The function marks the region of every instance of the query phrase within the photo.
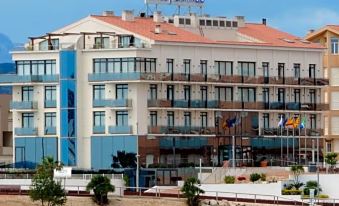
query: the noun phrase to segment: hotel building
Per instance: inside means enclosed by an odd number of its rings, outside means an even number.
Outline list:
[[[143,14],[136,16],[130,11],[123,11],[121,16],[115,16],[113,12],[106,12],[102,15],[91,15],[56,31],[37,37],[32,37],[22,50],[13,51],[13,59],[16,63],[16,75],[0,75],[0,85],[13,85],[13,97],[11,108],[13,112],[14,150],[14,162],[24,162],[26,167],[32,167],[45,156],[52,156],[68,166],[93,169],[119,167],[128,167],[138,153],[141,165],[148,167],[174,166],[179,167],[196,164],[202,159],[203,165],[220,165],[225,160],[233,159],[233,144],[238,165],[255,165],[265,160],[278,165],[296,161],[306,163],[311,160],[316,147],[318,160],[322,157],[323,113],[328,109],[321,91],[328,83],[323,74],[323,46],[309,42],[266,25],[266,20],[260,23],[248,23],[240,16],[234,18],[201,16],[195,15],[166,17],[157,12],[150,18]],[[277,128],[281,117],[306,119],[305,129]],[[121,161],[132,157],[132,161]]]
[[[339,25],[328,25],[318,30],[311,30],[306,37],[307,40],[312,42],[319,43],[326,48],[324,55],[324,60],[323,65],[324,69],[324,76],[329,79],[330,84],[324,91],[325,98],[325,102],[329,104],[330,108],[328,112],[324,115],[324,123],[326,142],[326,151],[338,153],[339,151],[339,99],[339,77],[338,79],[339,71]]]

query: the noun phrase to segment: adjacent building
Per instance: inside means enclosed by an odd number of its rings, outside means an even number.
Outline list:
[[[8,165],[8,164],[12,163],[13,159],[13,150],[12,125],[12,115],[10,111],[10,103],[12,96],[7,94],[0,94],[0,166]]]
[[[329,79],[330,85],[324,90],[325,100],[330,106],[330,110],[325,114],[324,119],[325,135],[327,144],[326,149],[327,152],[339,152],[339,104],[339,77],[338,79],[339,71],[339,25],[328,25],[318,30],[311,30],[305,38],[309,41],[319,43],[324,46],[326,50],[324,54],[324,64],[323,62],[324,70],[324,76]]]
[[[130,11],[123,11],[121,16],[115,16],[113,12],[106,12],[102,15],[92,15],[58,30],[41,36],[30,38],[24,49],[12,52],[16,67],[16,75],[0,75],[0,84],[13,86],[12,102],[15,162],[25,162],[27,167],[33,166],[45,156],[52,156],[68,166],[93,169],[127,167],[135,163],[136,153],[142,166],[149,167],[173,166],[179,167],[197,164],[202,160],[203,165],[220,165],[226,160],[237,159],[237,164],[252,166],[266,161],[279,165],[297,162],[306,163],[322,159],[323,148],[323,112],[328,110],[322,90],[328,83],[323,73],[323,46],[299,38],[266,25],[266,20],[260,23],[248,23],[240,16],[234,18],[201,16],[195,15],[166,17],[155,11],[153,17],[136,16]],[[298,125],[294,128],[278,127],[279,121],[289,118]],[[301,121],[304,126],[300,128]]]

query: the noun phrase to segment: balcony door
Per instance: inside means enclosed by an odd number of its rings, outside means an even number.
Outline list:
[[[34,114],[32,113],[23,113],[22,116],[22,128],[33,128],[34,126]]]
[[[116,87],[116,99],[127,99],[128,97],[128,85],[126,84],[117,84]]]
[[[263,101],[265,105],[265,108],[269,108],[269,104],[270,100],[269,95],[269,88],[263,88]]]
[[[33,91],[34,91],[32,86],[24,86],[26,87],[22,87],[22,101],[25,102],[33,101]]]
[[[173,104],[174,98],[174,85],[167,85],[167,100],[172,102]]]
[[[201,101],[204,107],[208,106],[207,105],[208,97],[207,98],[208,92],[207,93],[208,89],[207,86],[202,86],[200,87],[201,97]]]

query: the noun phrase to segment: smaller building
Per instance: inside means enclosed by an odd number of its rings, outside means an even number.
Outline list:
[[[12,127],[12,114],[10,111],[10,102],[12,97],[11,94],[0,94],[0,166],[12,163],[13,155],[13,146]]]

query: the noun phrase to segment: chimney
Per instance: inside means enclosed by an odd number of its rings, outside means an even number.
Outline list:
[[[160,11],[155,11],[153,14],[153,20],[154,22],[159,23],[163,22],[163,17]]]
[[[262,19],[262,24],[266,26],[267,24],[267,19],[265,18]]]
[[[122,20],[125,21],[134,21],[134,15],[132,10],[124,10],[122,13]]]
[[[235,18],[238,23],[238,27],[244,27],[245,25],[245,17],[243,16],[236,16]]]
[[[114,16],[114,11],[104,11],[102,15],[105,16]]]
[[[161,25],[159,24],[158,23],[155,27],[155,34],[160,34],[161,32]]]

